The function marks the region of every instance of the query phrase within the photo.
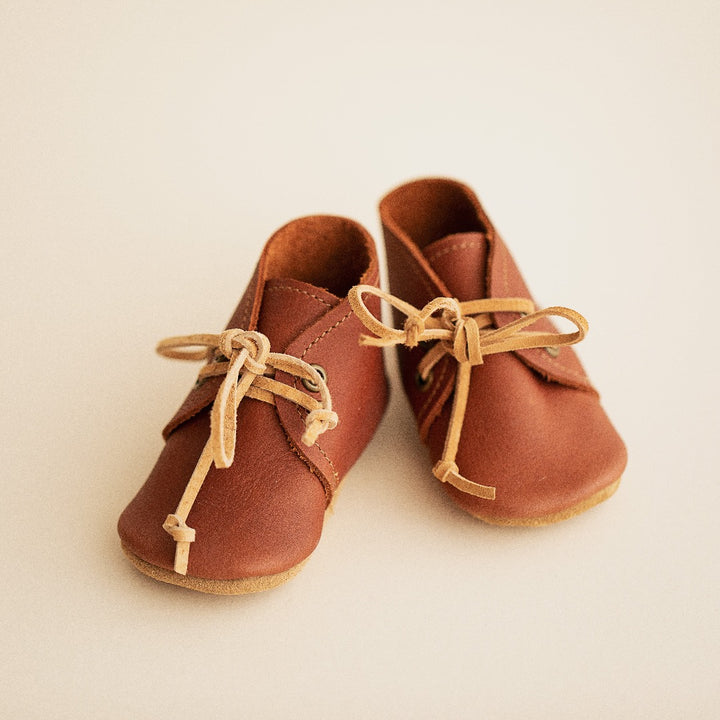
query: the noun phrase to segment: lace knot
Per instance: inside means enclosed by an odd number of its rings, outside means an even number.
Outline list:
[[[184,520],[174,514],[169,514],[162,526],[165,531],[171,535],[176,542],[181,542],[190,543],[195,541],[195,530],[189,527]]]
[[[243,362],[243,367],[255,375],[262,375],[266,369],[266,364],[270,351],[270,344],[268,338],[263,334],[258,332],[246,331],[239,329],[228,329],[219,334],[217,346],[220,353],[231,361],[239,355],[239,351],[246,350],[247,354]]]
[[[301,440],[307,446],[312,446],[316,441],[319,435],[328,430],[335,428],[338,422],[337,414],[334,411],[323,408],[319,408],[308,413],[305,420],[306,428]]]
[[[424,320],[419,313],[408,317],[405,321],[403,328],[406,335],[406,340],[405,342],[408,347],[415,347],[419,344],[419,339],[426,329]]]
[[[448,482],[451,478],[453,474],[459,474],[459,470],[458,466],[455,462],[447,460],[440,460],[435,465],[433,469],[433,473],[437,479],[443,482]]]
[[[452,354],[459,363],[469,363],[474,366],[483,363],[483,358],[482,349],[480,341],[480,333],[478,325],[475,319],[471,317],[461,316],[454,321],[452,344]]]

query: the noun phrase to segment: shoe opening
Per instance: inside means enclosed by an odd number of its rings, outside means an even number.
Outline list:
[[[292,278],[327,290],[338,297],[345,297],[352,286],[360,283],[370,264],[369,244],[373,242],[360,225],[348,219],[331,216],[310,216],[293,221],[276,232],[269,247],[266,271],[266,278]]]
[[[421,249],[438,240],[452,234],[470,232],[486,232],[486,228],[479,218],[478,213],[471,194],[465,186],[452,180],[440,178],[431,178],[408,183],[389,193],[381,203],[381,214],[384,222],[394,230],[398,230],[412,239]]]

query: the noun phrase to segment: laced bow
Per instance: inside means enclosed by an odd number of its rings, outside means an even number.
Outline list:
[[[484,356],[505,352],[536,348],[556,348],[577,343],[585,337],[588,327],[586,319],[574,310],[558,306],[536,310],[532,301],[525,298],[492,298],[463,302],[447,297],[435,298],[420,309],[390,294],[369,285],[360,285],[351,289],[349,296],[351,307],[360,320],[374,336],[361,336],[361,344],[376,346],[404,345],[411,348],[422,342],[433,343],[418,365],[418,374],[421,381],[427,382],[435,365],[448,354],[458,362],[451,415],[441,458],[434,466],[433,473],[436,478],[474,496],[494,500],[497,488],[472,482],[460,473],[456,460],[468,398],[472,368],[483,363]],[[363,295],[376,295],[406,316],[402,330],[386,325],[369,311],[363,299]],[[577,331],[568,333],[524,331],[540,319],[550,316],[563,317],[576,325]],[[519,313],[520,317],[499,328],[494,328],[491,314],[501,312]]]
[[[282,353],[271,353],[269,339],[261,332],[230,329],[218,334],[200,334],[167,338],[158,344],[156,352],[168,358],[193,361],[207,360],[207,364],[199,371],[198,382],[214,376],[224,376],[212,406],[210,435],[175,512],[167,516],[163,526],[176,542],[174,568],[177,573],[186,574],[190,545],[195,539],[195,530],[186,524],[187,518],[213,462],[217,468],[228,468],[234,461],[237,428],[237,409],[243,398],[249,397],[275,405],[275,396],[280,396],[295,403],[308,411],[305,421],[305,430],[301,438],[305,445],[312,446],[320,434],[335,427],[338,421],[325,380],[315,368],[301,359]],[[319,401],[307,394],[274,378],[274,370],[289,374],[318,387]]]

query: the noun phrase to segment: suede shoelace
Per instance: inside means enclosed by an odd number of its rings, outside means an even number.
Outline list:
[[[213,462],[217,468],[227,468],[233,463],[237,430],[237,409],[244,396],[275,405],[275,396],[283,397],[308,411],[305,421],[305,430],[301,439],[305,445],[312,446],[320,434],[335,427],[338,421],[325,380],[315,368],[301,359],[286,354],[270,352],[270,341],[261,332],[230,329],[218,334],[200,334],[167,338],[158,344],[156,352],[168,358],[194,361],[207,360],[207,364],[199,371],[198,382],[214,376],[225,376],[212,406],[210,435],[175,512],[167,516],[163,526],[176,542],[174,571],[183,575],[187,573],[190,544],[195,540],[195,530],[187,525],[187,518]],[[274,371],[279,371],[308,382],[320,395],[319,401],[296,388],[274,379]]]
[[[418,365],[418,374],[421,382],[428,382],[433,368],[447,354],[458,362],[451,415],[441,458],[434,466],[433,473],[436,478],[474,496],[495,500],[496,488],[470,481],[460,473],[456,460],[468,398],[472,368],[483,363],[483,356],[534,348],[556,348],[577,343],[585,337],[588,327],[586,319],[574,310],[558,306],[536,310],[532,301],[525,298],[492,298],[463,302],[447,297],[437,297],[420,309],[372,286],[360,285],[351,289],[349,298],[352,309],[366,328],[377,337],[362,335],[361,344],[376,346],[404,345],[412,348],[423,342],[433,343]],[[369,311],[363,300],[363,295],[376,295],[406,316],[403,328],[399,329],[386,325]],[[577,332],[565,333],[532,332],[524,329],[541,319],[549,316],[564,317],[577,327]],[[521,317],[499,328],[494,328],[491,313],[518,312]]]

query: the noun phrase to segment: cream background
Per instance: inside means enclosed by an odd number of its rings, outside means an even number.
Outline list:
[[[2,718],[715,718],[720,697],[720,564],[718,560],[718,338],[714,325],[719,264],[720,8],[717,2],[495,2],[179,2],[0,2],[0,207],[2,383],[2,624]],[[165,335],[219,329],[232,311],[269,233],[296,215],[325,212],[354,216],[379,237],[376,201],[399,182],[430,173],[459,177],[473,185],[506,239],[540,303],[575,306],[591,320],[591,334],[579,351],[630,451],[630,464],[618,494],[601,508],[544,530],[494,529],[456,511],[431,477],[402,394],[397,391],[377,437],[348,477],[317,552],[296,580],[265,595],[221,599],[162,586],[133,571],[120,552],[114,529],[116,517],[147,475],[161,447],[160,431],[194,379],[195,367],[154,357],[153,344]]]

